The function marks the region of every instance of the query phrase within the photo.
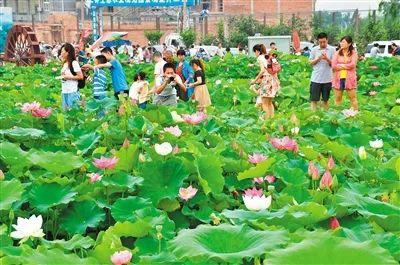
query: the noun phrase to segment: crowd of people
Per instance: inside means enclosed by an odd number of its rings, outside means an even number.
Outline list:
[[[180,49],[175,52],[166,48],[163,53],[156,51],[151,54],[154,65],[154,86],[151,87],[144,72],[137,73],[133,79],[133,83],[129,85],[122,65],[111,48],[105,47],[92,59],[80,64],[77,59],[78,53],[72,44],[66,43],[61,48],[60,57],[63,62],[60,79],[62,83],[62,108],[71,109],[80,99],[79,88],[85,86],[84,82],[87,71],[93,71],[93,99],[102,101],[106,96],[107,76],[105,70],[110,70],[112,86],[115,98],[128,97],[141,109],[145,109],[151,102],[156,105],[175,106],[181,101],[193,100],[197,102],[198,110],[203,111],[212,104],[211,98],[206,83],[206,75],[203,58],[191,50]],[[335,105],[341,105],[344,91],[348,97],[353,110],[358,112],[356,67],[358,58],[351,36],[345,36],[341,39],[339,49],[329,45],[327,33],[320,33],[317,37],[318,44],[309,51],[309,61],[313,68],[310,83],[310,95],[311,109],[316,110],[320,104],[323,109],[328,110],[331,91],[333,89]],[[271,43],[269,49],[263,44],[257,44],[252,48],[257,58],[257,62],[260,70],[256,77],[252,80],[250,86],[257,95],[256,103],[265,112],[264,120],[274,117],[275,108],[274,99],[278,94],[281,86],[278,75],[281,70],[275,43]],[[224,50],[220,44],[216,55],[224,57],[229,56],[229,50]]]

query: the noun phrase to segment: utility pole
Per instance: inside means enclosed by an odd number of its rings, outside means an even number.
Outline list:
[[[187,15],[188,17],[187,10],[187,0],[183,0],[182,18],[182,25],[181,29],[184,30],[188,28],[188,20]]]
[[[85,7],[84,0],[81,0],[81,29],[84,29],[84,21],[85,11]]]
[[[251,15],[254,15],[254,0],[251,0],[251,13],[250,11]]]

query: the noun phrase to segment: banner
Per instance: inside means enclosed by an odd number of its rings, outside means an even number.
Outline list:
[[[153,7],[160,6],[158,7],[165,6],[183,6],[185,0],[92,0],[86,5],[90,4],[91,7],[104,7],[108,6],[119,7],[150,7],[155,6]],[[194,4],[194,0],[186,0],[186,5],[189,6],[193,6]]]
[[[0,7],[0,52],[4,52],[4,48],[7,36],[8,31],[11,29],[13,23],[12,16],[12,8],[10,7]]]

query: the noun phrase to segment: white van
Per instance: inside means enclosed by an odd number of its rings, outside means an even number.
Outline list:
[[[373,48],[375,43],[378,43],[379,45],[379,51],[378,56],[385,57],[390,57],[392,52],[391,44],[394,43],[399,46],[400,46],[400,40],[395,40],[391,41],[375,41],[367,45],[365,56],[366,57],[371,57],[370,52],[372,48]]]

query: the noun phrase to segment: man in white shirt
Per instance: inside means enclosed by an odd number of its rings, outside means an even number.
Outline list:
[[[216,55],[222,58],[224,57],[225,53],[221,43],[218,44],[218,49]]]
[[[160,52],[156,51],[153,55],[153,59],[155,63],[155,68],[154,72],[156,83],[158,79],[159,81],[159,77],[163,76],[164,73],[163,68],[163,67],[166,62],[163,60],[162,55]],[[156,85],[157,87],[157,82]]]
[[[375,43],[373,48],[372,46],[370,53],[371,57],[375,57],[380,53],[379,49],[379,45],[380,44],[376,43]]]
[[[194,57],[196,55],[197,51],[197,49],[193,46],[195,45],[191,45],[191,47],[189,51],[190,53],[190,57]]]

